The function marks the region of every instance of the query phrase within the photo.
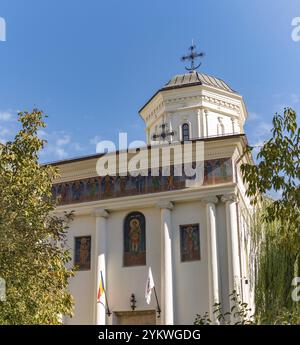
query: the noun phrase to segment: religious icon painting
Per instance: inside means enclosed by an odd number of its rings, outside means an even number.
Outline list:
[[[200,260],[200,241],[199,228],[199,224],[190,224],[188,225],[180,225],[180,246],[181,258],[181,262]]]
[[[75,237],[75,255],[74,264],[77,268],[79,270],[90,270],[91,266],[91,236],[81,236],[79,237]]]
[[[143,214],[139,212],[130,212],[126,217],[124,221],[124,247],[123,266],[133,266],[146,265],[146,247],[145,218]]]

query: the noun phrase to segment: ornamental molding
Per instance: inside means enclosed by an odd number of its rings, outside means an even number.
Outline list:
[[[165,100],[166,105],[181,102],[192,101],[196,101],[203,100],[208,102],[209,103],[227,108],[233,110],[240,110],[240,106],[230,102],[222,100],[218,98],[210,96],[204,95],[203,95],[192,96],[178,97]]]
[[[145,117],[146,122],[150,120],[151,119],[153,119],[153,117],[158,118],[158,114],[163,111],[164,103],[166,102],[162,101]]]
[[[195,102],[204,101],[211,104],[215,106],[222,107],[227,109],[236,111],[239,116],[241,113],[241,106],[228,101],[222,100],[219,98],[206,95],[194,95],[192,96],[188,96],[176,97],[163,100],[149,112],[145,118],[146,123],[156,120],[163,112],[165,106],[172,105],[176,103],[183,103],[188,108],[187,102]],[[178,110],[173,110],[169,112],[175,112]],[[222,109],[217,109],[220,110]]]
[[[201,198],[201,202],[202,202],[207,205],[210,204],[217,204],[219,200],[217,196],[207,196],[203,198]]]
[[[221,196],[221,201],[227,203],[231,203],[235,202],[234,203],[238,201],[238,197],[236,193],[229,193],[231,194],[226,194]]]

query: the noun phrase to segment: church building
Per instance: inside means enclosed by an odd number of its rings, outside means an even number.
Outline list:
[[[143,150],[148,153],[155,148],[175,145],[180,148],[186,143],[201,144],[203,148],[203,182],[193,187],[187,182],[190,178],[183,173],[180,177],[175,175],[175,157],[171,157],[169,177],[162,175],[163,155],[156,168],[158,172],[154,177],[150,172],[143,175],[109,174],[101,177],[97,171],[97,162],[104,154],[99,154],[52,163],[59,168],[61,177],[53,184],[53,192],[58,201],[57,212],[74,211],[74,218],[70,225],[67,244],[71,251],[73,264],[77,266],[75,277],[71,279],[69,287],[75,301],[74,317],[64,319],[65,324],[159,324],[166,325],[193,324],[196,315],[208,312],[214,323],[218,323],[213,312],[212,304],[220,302],[226,311],[230,306],[230,295],[235,289],[243,301],[253,307],[253,290],[252,286],[249,223],[251,212],[250,200],[245,194],[245,188],[240,169],[242,163],[251,161],[251,157],[244,154],[247,143],[244,127],[247,112],[242,96],[221,79],[198,72],[193,66],[186,74],[175,75],[149,99],[138,112],[144,121],[147,145]],[[151,268],[154,285],[147,303],[145,296],[146,284]],[[117,166],[121,164],[117,158]]]

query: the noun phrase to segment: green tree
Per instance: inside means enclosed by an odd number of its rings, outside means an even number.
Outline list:
[[[253,220],[252,229],[256,262],[255,298],[256,312],[256,319],[261,323],[300,323],[300,307],[293,301],[291,296],[293,288],[292,283],[293,276],[300,276],[299,264],[300,242],[300,191],[299,187],[300,171],[299,167],[300,139],[300,129],[297,125],[296,112],[290,108],[284,108],[284,115],[276,114],[273,119],[272,137],[264,143],[257,156],[257,165],[245,164],[241,167],[244,179],[248,187],[246,193],[251,198],[256,210]],[[275,200],[265,196],[266,194],[274,191],[279,193],[280,197]]]
[[[54,214],[55,204],[51,194],[53,180],[57,175],[57,171],[53,166],[39,164],[38,155],[46,143],[38,137],[38,130],[45,126],[43,113],[36,109],[31,112],[19,112],[19,120],[22,127],[14,139],[1,147],[0,154],[0,277],[6,280],[6,301],[0,301],[0,324],[61,324],[61,315],[72,315],[73,300],[67,289],[69,279],[75,273],[69,263],[70,255],[65,245],[68,226],[69,222],[72,218],[72,214],[66,214],[60,218]]]
[[[295,246],[298,251],[300,222],[300,190],[299,186],[300,174],[300,129],[297,125],[297,119],[296,112],[290,108],[285,108],[283,116],[276,113],[273,119],[272,137],[264,143],[257,156],[258,165],[247,164],[243,164],[241,168],[244,180],[247,184],[247,189],[246,194],[252,198],[252,203],[255,204],[263,198],[265,194],[273,191],[281,193],[281,197],[267,204],[264,214],[264,219],[268,222],[279,220],[283,222],[286,226],[282,226],[282,236],[296,241]],[[249,151],[253,148],[247,147]]]

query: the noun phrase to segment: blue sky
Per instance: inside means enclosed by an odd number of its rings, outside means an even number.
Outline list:
[[[92,0],[0,0],[0,16],[6,20],[7,42],[0,42],[0,140],[5,141],[12,137],[17,128],[15,113],[19,110],[29,110],[36,106],[48,115],[46,130],[41,134],[50,142],[40,160],[49,161],[95,153],[97,140],[116,140],[120,130],[128,132],[130,140],[144,140],[144,125],[136,112],[153,94],[175,74],[184,73],[184,67],[179,57],[185,53],[193,37],[199,49],[207,52],[200,71],[220,77],[243,95],[250,115],[245,129],[251,144],[258,144],[268,137],[274,112],[281,112],[287,104],[299,111],[300,99],[300,42],[294,42],[291,37],[293,17],[300,17],[300,0],[226,0],[222,1],[206,0],[191,1],[167,0],[112,0],[108,1]]]

